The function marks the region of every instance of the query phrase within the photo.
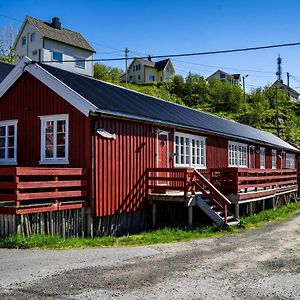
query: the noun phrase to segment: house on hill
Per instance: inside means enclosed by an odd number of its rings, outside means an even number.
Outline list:
[[[93,63],[92,61],[95,51],[80,33],[62,27],[59,17],[54,17],[51,22],[47,22],[28,16],[27,15],[18,33],[14,44],[15,54],[17,61],[26,56],[30,58],[34,61],[43,61],[46,63],[50,60],[51,65],[65,70],[90,76],[93,76]]]
[[[4,236],[14,232],[60,234],[64,236],[121,234],[138,232],[152,226],[184,220],[190,224],[208,219],[216,223],[225,225],[236,224],[240,215],[272,207],[297,199],[298,184],[297,175],[299,150],[273,134],[166,101],[46,64],[36,63],[25,57],[14,67],[0,62],[0,168],[0,235]]]
[[[128,67],[127,74],[127,78],[128,82],[139,84],[152,83],[164,82],[168,82],[174,76],[175,72],[174,68],[170,59],[167,59],[155,62],[152,61],[150,55],[148,60],[135,58]],[[124,74],[121,79],[122,81],[126,81],[126,74]]]
[[[218,70],[212,74],[205,79],[208,80],[213,79],[213,78],[218,80],[222,82],[226,82],[231,84],[233,85],[240,86],[241,84],[241,78],[240,74],[229,74],[221,70]]]
[[[299,102],[300,100],[300,93],[294,89],[285,84],[284,84],[282,80],[276,80],[272,85],[271,87],[276,87],[284,92],[290,99],[290,101],[295,102]]]

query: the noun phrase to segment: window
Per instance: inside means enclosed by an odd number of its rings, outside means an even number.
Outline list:
[[[134,64],[133,68],[133,72],[135,72],[136,66]]]
[[[38,52],[36,51],[38,50],[34,50],[33,52],[32,50],[32,55],[35,56],[36,56]]]
[[[17,138],[17,120],[11,120],[9,121],[0,121],[0,164],[16,164],[16,160]]]
[[[36,38],[36,33],[34,32],[35,33],[31,33],[30,36],[30,41],[31,43],[35,42]]]
[[[85,60],[83,58],[75,57],[74,56],[75,62],[75,67],[85,69]]]
[[[141,76],[139,74],[138,76],[138,80],[141,80]]]
[[[261,147],[260,148],[260,168],[264,169],[265,167],[265,148]]]
[[[155,76],[153,74],[149,74],[148,79],[150,81],[155,81]]]
[[[272,149],[272,169],[276,169],[277,167],[277,150]]]
[[[289,168],[294,169],[295,167],[295,154],[287,153],[286,154],[286,168]]]
[[[228,145],[228,159],[229,167],[247,167],[248,165],[248,155],[247,146],[248,145],[239,143],[233,142],[229,142]]]
[[[170,81],[170,77],[165,77],[165,81]]]
[[[41,159],[40,163],[68,163],[68,115],[54,115],[50,116],[44,116],[40,117],[41,121]]]
[[[168,72],[170,72],[170,67],[168,65],[166,68],[166,72],[170,73]]]
[[[56,51],[52,51],[52,61],[55,61],[62,62],[63,57],[63,53],[61,52]]]
[[[195,167],[202,168],[206,166],[205,157],[205,138],[199,136],[191,135],[180,133],[175,133],[175,166],[191,166]]]
[[[25,46],[27,41],[27,40],[26,36],[23,36],[21,40],[22,46]]]

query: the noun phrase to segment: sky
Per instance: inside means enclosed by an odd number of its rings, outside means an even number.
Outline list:
[[[130,0],[68,1],[62,0],[53,2],[42,0],[16,0],[12,1],[0,0],[0,31],[4,33],[6,26],[13,26],[17,33],[26,15],[50,22],[53,16],[59,17],[63,27],[80,32],[96,51],[95,58],[109,58],[124,57],[125,47],[129,49],[129,56],[162,55],[209,51],[287,43],[300,42],[300,24],[299,19],[300,1],[290,0],[284,2],[277,0],[250,0],[246,1],[238,0],[193,0],[146,0]],[[247,90],[274,82],[276,78],[277,58],[279,54],[282,58],[282,78],[286,84],[286,72],[291,73],[290,86],[300,91],[300,62],[299,58],[300,46],[289,47],[238,53],[172,58],[176,73],[185,76],[190,72],[199,74],[206,77],[219,69],[229,73],[239,73],[243,76],[249,75],[245,80]],[[125,68],[125,62],[108,62],[107,65]]]

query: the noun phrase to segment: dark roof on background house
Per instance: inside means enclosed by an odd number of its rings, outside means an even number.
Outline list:
[[[165,124],[183,128],[191,129],[220,135],[249,142],[258,143],[287,149],[299,152],[299,150],[276,136],[270,133],[256,129],[252,127],[228,120],[206,113],[195,110],[181,105],[175,104],[108,83],[85,76],[73,73],[44,64],[39,65],[43,68],[83,97],[97,107],[99,112],[105,113],[118,116],[125,116],[133,119],[137,119]]]
[[[271,87],[278,86],[278,87],[280,86],[284,87],[288,90],[292,92],[297,95],[300,95],[300,93],[291,87],[287,86],[289,85],[284,84],[282,80],[276,80],[271,86]]]
[[[27,15],[27,20],[32,23],[43,37],[57,41],[90,51],[95,52],[95,51],[90,45],[83,37],[80,33],[61,27],[61,29],[52,28],[51,23],[50,23],[28,16]]]
[[[144,65],[155,68],[159,71],[163,70],[166,66],[170,60],[171,59],[167,59],[160,61],[154,62],[147,59],[148,60],[144,59],[136,59],[138,62]]]
[[[0,84],[3,80],[10,72],[15,66],[15,65],[10,64],[3,62],[0,61]]]

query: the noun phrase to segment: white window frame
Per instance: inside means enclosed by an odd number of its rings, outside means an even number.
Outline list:
[[[51,115],[41,116],[39,117],[41,121],[41,143],[40,156],[41,158],[39,162],[41,164],[69,164],[69,159],[68,161],[69,153],[69,115],[67,114],[63,114],[59,115]],[[65,135],[65,157],[63,158],[57,158],[57,121],[62,121],[62,120],[66,122]],[[53,145],[54,153],[54,157],[52,158],[47,158],[45,157],[46,147],[46,133],[45,128],[46,130],[45,123],[50,121],[54,121],[56,125],[54,127],[54,141]]]
[[[266,151],[265,147],[260,147],[260,169],[265,169],[266,165],[266,154],[265,149]],[[263,155],[262,154],[263,151]],[[263,156],[263,160],[262,159]]]
[[[63,52],[61,51],[57,51],[59,50],[52,49],[51,52],[51,60],[58,63],[64,63],[62,62],[63,58]],[[60,60],[58,60],[54,59],[54,53],[60,53],[62,55],[62,59]]]
[[[285,166],[287,168],[291,169],[295,169],[295,154],[290,153],[286,153]]]
[[[7,120],[3,121],[0,121],[0,127],[5,127],[5,158],[3,159],[0,158],[0,165],[16,165],[17,163],[17,126],[18,120]],[[14,126],[14,133],[15,131],[14,138],[14,157],[12,158],[8,158],[8,126]]]
[[[85,69],[86,69],[86,62],[84,58],[82,57],[75,56],[74,58],[75,60],[74,65],[76,68]],[[78,63],[83,63],[84,65],[85,66],[78,65]],[[79,62],[77,61],[78,59],[79,61]]]
[[[178,139],[184,138],[184,140],[188,138],[189,140],[189,144],[188,148],[185,143],[184,146],[184,160],[186,160],[186,157],[189,157],[189,163],[176,163],[176,157],[174,157],[174,167],[192,167],[198,169],[206,169],[206,137],[195,135],[178,132],[175,132],[174,137],[174,153],[177,157],[177,155],[181,156],[181,146],[179,146],[180,151],[178,152],[180,153],[176,153],[176,137],[180,138]],[[201,148],[199,150],[199,158],[200,164],[193,164],[192,141],[193,140],[199,141],[199,147],[201,147],[201,143],[202,141],[203,143],[203,159],[204,163],[202,165],[201,162]],[[188,153],[186,153],[187,148],[188,149]]]
[[[277,169],[277,151],[276,149],[272,149],[272,169]]]
[[[228,141],[228,166],[231,167],[248,168],[248,163],[249,155],[248,146],[247,144],[230,141]],[[231,145],[236,147],[236,159],[237,163],[231,163],[230,156],[230,147]],[[246,164],[242,164],[242,160],[240,156],[240,147],[242,147],[246,149],[246,159],[245,157]]]

